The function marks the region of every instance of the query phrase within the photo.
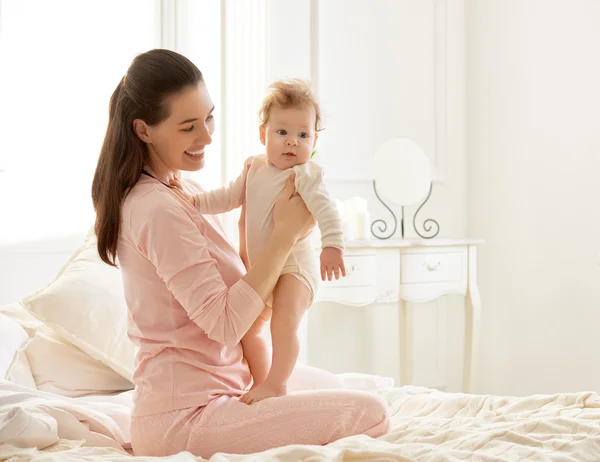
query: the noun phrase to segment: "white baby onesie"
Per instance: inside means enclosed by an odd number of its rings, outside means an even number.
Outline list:
[[[196,208],[203,214],[215,214],[224,213],[239,207],[245,202],[246,208],[246,246],[250,267],[267,243],[273,227],[272,213],[275,201],[282,190],[291,172],[295,172],[295,188],[317,221],[321,233],[322,247],[334,247],[344,250],[344,243],[341,219],[334,202],[330,197],[323,181],[323,171],[319,165],[310,161],[287,170],[280,170],[267,162],[266,156],[260,155],[248,159],[240,176],[227,186],[200,194],[195,197]],[[298,240],[285,265],[281,274],[292,274],[305,283],[311,291],[313,299],[318,288],[320,277],[319,263],[311,244],[310,239],[306,237]]]

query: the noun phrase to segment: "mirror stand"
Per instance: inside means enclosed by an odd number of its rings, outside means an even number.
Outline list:
[[[393,229],[387,233],[388,223],[382,219],[375,220],[371,225],[371,232],[373,236],[381,240],[389,239],[394,235],[397,229],[398,223],[397,217],[393,211],[381,198],[378,193],[376,185],[376,180],[373,180],[373,188],[377,198],[392,215],[393,223]],[[422,208],[429,199],[431,195],[433,186],[433,181],[431,181],[428,194],[416,211],[413,217],[413,227],[418,236],[424,239],[431,239],[438,235],[440,229],[439,224],[436,220],[429,218],[425,219],[421,226],[427,235],[420,232],[416,224],[417,216]],[[404,239],[405,233],[405,221],[404,206],[401,206],[401,216],[400,223],[401,239]],[[377,224],[379,229],[375,229]]]

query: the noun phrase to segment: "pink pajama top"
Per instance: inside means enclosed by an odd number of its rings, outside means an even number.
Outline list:
[[[240,396],[251,382],[251,376],[239,342],[264,307],[264,300],[242,279],[245,268],[236,250],[227,239],[215,217],[202,215],[173,191],[155,179],[143,174],[124,200],[118,250],[118,263],[121,270],[128,309],[128,336],[139,348],[135,363],[136,368],[133,379],[135,386],[133,416],[140,416],[205,405],[221,395]],[[201,188],[189,181],[188,185],[200,192]]]

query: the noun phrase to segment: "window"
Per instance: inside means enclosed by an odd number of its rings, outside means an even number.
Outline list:
[[[91,198],[91,184],[107,123],[109,98],[134,56],[149,49],[159,47],[171,48],[189,57],[201,70],[216,107],[217,124],[212,144],[207,149],[206,168],[188,175],[207,189],[216,188],[239,175],[244,159],[264,151],[258,139],[258,110],[267,86],[267,38],[269,31],[267,0],[214,0],[208,1],[176,0],[52,0],[2,0],[0,7],[0,244],[83,233],[95,222]],[[238,210],[224,216],[224,223],[229,236],[236,242]]]
[[[107,0],[82,2],[78,0],[43,1],[29,0],[2,0],[0,15],[0,172],[0,197],[1,243],[72,234],[87,230],[94,220],[91,198],[91,183],[107,123],[109,98],[134,56],[139,53],[160,46],[160,0]]]

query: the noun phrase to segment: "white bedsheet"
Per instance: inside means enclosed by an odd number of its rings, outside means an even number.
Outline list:
[[[516,460],[539,461],[600,461],[600,397],[594,393],[561,394],[515,398],[453,394],[413,387],[382,389],[374,392],[387,399],[392,410],[392,432],[377,440],[362,436],[340,440],[325,447],[296,445],[275,449],[251,456],[214,455],[210,462],[257,461],[289,461],[308,460],[312,462],[329,460],[342,461],[495,461]],[[129,448],[128,419],[130,393],[113,397],[67,398],[24,388],[5,381],[0,383],[0,441],[7,437],[24,448],[0,447],[0,459],[13,457],[15,461],[55,461],[97,460],[124,461],[149,460],[129,456],[125,449]],[[202,461],[185,452],[161,461]]]

